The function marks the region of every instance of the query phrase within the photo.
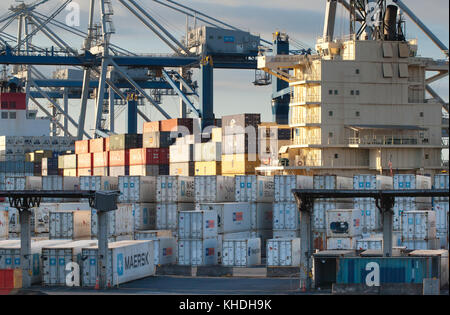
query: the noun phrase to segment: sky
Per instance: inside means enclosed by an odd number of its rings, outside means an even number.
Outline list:
[[[232,25],[258,35],[267,40],[271,40],[273,31],[287,32],[290,37],[308,44],[313,47],[317,38],[322,34],[326,0],[279,0],[275,1],[263,0],[178,0],[183,4],[189,6]],[[263,121],[272,121],[271,100],[272,86],[257,87],[252,84],[255,74],[254,70],[226,70],[216,69],[214,73],[214,102],[216,117],[244,112],[261,113]],[[122,47],[137,53],[171,53],[170,49],[116,0],[112,0],[114,11],[114,24],[117,32],[112,35],[112,42]],[[448,28],[449,30],[449,0],[403,0],[445,45],[449,44]],[[135,0],[146,9],[177,38],[181,38],[186,32],[186,17],[151,0]],[[417,38],[419,42],[419,55],[444,60],[444,54],[407,18],[407,38]],[[348,14],[344,9],[339,8],[335,35],[340,36],[348,33],[348,25],[343,21]],[[85,31],[87,27],[89,0],[73,0],[81,6],[81,17],[79,29]],[[432,84],[433,88],[448,102],[449,96],[449,82],[447,78]],[[164,97],[163,106],[171,115],[177,115],[179,101],[178,97]],[[126,110],[122,107],[116,107],[116,111],[122,111],[116,121],[116,132],[126,132]],[[50,14],[64,1],[60,0],[50,0],[37,10],[44,14]],[[60,31],[61,36],[75,48],[81,48],[82,40]],[[88,115],[86,127],[89,132],[93,127],[94,107],[92,100],[88,106]],[[153,120],[162,119],[161,115],[151,105],[141,109]],[[0,4],[0,16],[6,14],[10,5],[17,2],[13,0],[2,0]],[[77,120],[79,109],[79,102],[71,101],[69,111]],[[35,38],[35,43],[48,46],[48,42],[41,36]],[[63,22],[70,12],[64,10],[56,19]],[[7,29],[9,33],[16,34],[15,24]],[[142,130],[142,121],[139,117],[138,131]],[[52,73],[50,68],[42,68],[45,73]],[[194,78],[198,78],[198,71],[195,70]],[[193,26],[193,22],[190,18],[190,25]],[[99,13],[95,18],[99,21]]]

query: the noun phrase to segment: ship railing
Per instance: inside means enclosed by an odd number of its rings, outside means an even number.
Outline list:
[[[408,136],[388,135],[390,136],[376,136],[354,137],[348,138],[348,144],[353,145],[413,145],[428,144],[429,140],[425,138],[419,138]]]

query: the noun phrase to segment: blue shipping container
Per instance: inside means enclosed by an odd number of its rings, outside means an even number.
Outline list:
[[[372,258],[342,258],[338,259],[338,266],[336,283],[341,284],[367,284],[370,282],[376,281],[381,284],[394,283],[411,283],[422,284],[424,278],[438,277],[438,271],[432,269],[432,259],[424,257],[394,257],[390,258],[374,257]]]

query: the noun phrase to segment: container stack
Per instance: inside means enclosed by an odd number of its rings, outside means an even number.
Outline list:
[[[381,232],[382,228],[380,211],[377,209],[375,199],[371,198],[354,198],[354,209],[360,210],[362,219],[361,223],[362,233],[371,235]],[[380,190],[393,189],[393,178],[388,176],[374,175],[355,175],[353,178],[353,190]]]
[[[251,238],[249,239],[235,239],[223,240],[222,247],[222,257],[221,261],[223,266],[244,267],[248,267],[262,264],[261,263],[261,238]]]
[[[33,152],[27,153],[25,155],[25,161],[33,163],[33,170],[34,168],[33,174],[36,176],[41,176],[43,168],[42,167],[42,160],[45,158],[52,158],[53,156],[53,152],[49,150],[38,150]]]
[[[67,154],[59,157],[58,164],[58,168],[63,170],[62,171],[63,176],[68,177],[77,177],[78,175],[77,168],[78,162],[77,164],[78,155],[76,154]]]
[[[361,211],[356,209],[335,209],[326,211],[326,224],[327,228],[326,232],[327,238],[327,249],[332,250],[343,250],[356,249],[356,242],[362,238],[362,228],[361,224],[362,220]]]
[[[0,240],[3,240],[8,239],[9,233],[9,221],[8,210],[10,209],[6,209],[4,205],[3,207],[0,203]]]
[[[353,199],[342,199],[340,200],[336,199],[324,198],[322,199],[315,199],[312,220],[313,221],[312,226],[314,242],[314,248],[319,250],[332,249],[334,248],[327,248],[327,233],[326,214],[329,210],[340,209],[351,209],[353,206]],[[331,175],[315,175],[313,178],[313,189],[327,189],[331,190],[346,189],[352,190],[353,186],[353,178]],[[334,242],[330,242],[332,245]]]
[[[109,176],[126,176],[130,175],[130,149],[142,148],[142,134],[123,134],[121,135],[114,135],[110,137],[109,144]]]
[[[169,174],[173,176],[195,176],[195,163],[194,158],[195,142],[195,138],[192,134],[184,137],[178,138],[175,144],[170,147],[170,169]]]
[[[433,209],[436,213],[436,229],[437,237],[439,240],[439,248],[448,249],[448,230],[449,226],[448,222],[449,208],[449,197],[439,197],[433,199]],[[439,174],[434,176],[434,189],[449,189],[449,174]]]
[[[156,230],[172,230],[176,235],[178,214],[181,211],[195,210],[195,190],[194,177],[165,175],[156,177]]]
[[[146,231],[135,231],[135,240],[152,240],[154,245],[154,261],[155,265],[163,265],[176,264],[177,246],[177,239],[173,237],[172,231],[168,230],[150,230]]]
[[[298,208],[293,194],[292,193],[292,189],[311,189],[313,186],[313,177],[309,176],[283,175],[275,175],[274,180],[275,187],[274,196],[275,201],[273,204],[273,238],[295,238],[299,237],[300,225],[300,218]]]
[[[438,248],[438,240],[436,237],[436,211],[404,211],[401,218],[402,230],[401,235],[402,245],[408,249],[417,250],[433,250]]]
[[[222,116],[222,174],[227,176],[255,174],[255,167],[260,166],[260,160],[258,154],[258,125],[261,123],[260,114],[242,114],[238,115]]]
[[[267,241],[267,260],[266,265],[269,267],[295,267],[300,266],[300,259],[301,253],[300,242],[300,238],[279,238],[275,239],[271,239]]]
[[[268,166],[279,166],[279,152],[281,147],[291,145],[291,140],[292,130],[289,126],[285,125],[278,125],[275,123],[261,123],[258,128],[258,135],[259,143],[258,150],[261,162],[261,165]]]
[[[109,167],[109,160],[110,148],[109,144],[110,142],[110,138],[98,138],[96,139],[91,139],[89,145],[90,151],[92,155],[92,176],[110,176]]]
[[[49,158],[42,158],[41,167],[42,172],[42,176],[48,176],[63,175],[60,171],[59,173],[58,164],[58,159],[59,161],[58,155],[53,154],[53,157]]]
[[[195,165],[194,167],[196,176],[201,176],[222,175],[222,167],[221,163],[222,155],[222,144],[221,139],[217,143],[213,140],[218,140],[216,136],[212,136],[212,140],[208,142],[204,143],[198,143],[194,144],[194,157]],[[214,128],[213,134],[218,132],[214,130],[221,130],[221,128]]]
[[[179,265],[201,266],[208,265],[216,265],[218,262],[218,214],[216,210],[208,210],[204,211],[181,211],[178,215],[178,241],[177,260]]]

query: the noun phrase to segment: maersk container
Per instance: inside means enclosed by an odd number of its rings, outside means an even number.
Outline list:
[[[371,198],[354,198],[354,209],[360,210],[362,219],[361,224],[363,234],[364,233],[374,232],[378,231],[382,229],[381,220],[380,210],[376,207],[375,200]]]
[[[300,230],[300,216],[298,208],[296,203],[286,202],[280,203],[273,203],[273,230]]]
[[[49,239],[69,239],[73,240],[82,239],[86,239],[90,238],[91,234],[91,215],[90,211],[73,211],[68,210],[64,211],[57,211],[49,213]]]
[[[275,184],[274,192],[274,196],[275,202],[296,202],[295,198],[292,192],[293,189],[313,189],[313,176],[287,175],[274,175],[274,186]]]
[[[299,238],[300,236],[300,230],[273,230],[273,238],[275,239],[294,238]]]
[[[218,230],[218,215],[216,210],[209,210],[207,211],[183,211],[179,212],[178,217],[178,239],[198,239],[213,238],[217,238]]]
[[[449,175],[447,174],[438,174],[434,176],[434,185],[433,185],[435,189],[449,189]],[[449,202],[449,198],[447,197],[435,197],[434,200],[434,202],[442,202],[444,201],[448,203]]]
[[[430,257],[373,257],[367,258],[354,257],[350,258],[337,258],[337,271],[336,284],[360,284],[367,285],[367,281],[373,282],[378,280],[381,285],[385,284],[400,283],[409,283],[422,284],[425,278],[440,278],[440,265],[432,263],[433,259]]]
[[[436,239],[436,213],[433,211],[407,211],[402,214],[401,223],[402,221],[402,240],[429,240]]]
[[[180,176],[157,176],[156,195],[156,201],[159,203],[174,203],[181,202],[191,203],[195,202],[195,190],[194,177]]]
[[[434,210],[436,214],[436,230],[441,233],[443,233],[447,232],[448,228],[448,221],[449,205],[449,201],[445,202],[439,201],[433,205]]]
[[[359,210],[351,209],[336,209],[327,211],[326,215],[327,231],[327,237],[335,237],[340,238],[360,236],[362,235],[361,222],[361,213]]]
[[[349,209],[353,208],[353,203],[349,202],[348,203],[344,202],[338,202],[333,199],[316,199],[314,203],[313,210],[312,221],[313,226],[313,230],[318,231],[324,231],[327,229],[326,224],[326,214],[329,210],[340,209]]]
[[[269,176],[247,175],[239,175],[235,177],[235,200],[238,202],[274,202],[274,178]]]
[[[267,266],[300,266],[300,257],[301,253],[300,242],[300,238],[294,238],[292,239],[272,239],[267,241]]]
[[[194,178],[195,188],[195,202],[199,203],[204,202],[231,202],[235,201],[234,188],[234,181],[233,177],[225,176],[197,176]]]
[[[389,176],[375,175],[354,175],[353,180],[353,189],[358,190],[386,190],[393,189],[393,178]]]
[[[340,190],[352,189],[353,187],[353,178],[333,175],[315,175],[313,178],[313,188],[316,189],[326,189],[337,190],[342,189]]]
[[[217,265],[218,261],[218,243],[217,238],[208,238],[206,239],[199,239],[193,240],[179,239],[178,242],[177,260],[179,265],[203,266],[208,265]]]
[[[356,249],[357,243],[357,242],[360,238],[360,236],[355,236],[357,237],[327,237],[327,250],[347,250]]]
[[[271,203],[250,203],[251,213],[251,230],[258,230],[273,229],[273,209],[274,205]]]
[[[178,225],[177,222],[178,216],[178,212],[183,211],[191,211],[195,210],[195,204],[191,203],[158,203],[156,206],[156,228],[160,230],[168,229],[169,230],[176,230]]]
[[[118,201],[124,203],[148,203],[156,201],[156,177],[152,176],[119,176],[118,180],[119,184],[120,196],[118,197]]]
[[[134,240],[152,240],[158,238],[169,238],[173,237],[173,232],[170,230],[147,230],[143,231],[135,231],[134,234]]]
[[[222,265],[227,266],[247,267],[261,264],[261,241],[258,237],[253,239],[244,239],[224,240],[222,246]]]
[[[116,177],[104,176],[81,176],[80,179],[80,190],[84,190],[107,191],[118,190],[118,178]]]
[[[42,286],[66,286],[66,278],[73,268],[70,268],[70,271],[66,271],[66,266],[70,263],[75,263],[81,266],[82,264],[82,258],[81,256],[82,248],[97,245],[97,241],[93,240],[82,240],[59,245],[46,246],[42,248],[42,261],[43,259],[42,267]]]
[[[8,238],[9,230],[9,222],[8,211],[2,210],[0,207],[0,240],[2,239],[6,239]]]
[[[132,213],[134,217],[134,230],[152,230],[156,229],[156,222],[157,218],[156,211],[156,203],[132,203]]]
[[[108,264],[106,269],[107,281],[111,286],[119,285],[128,282],[155,275],[154,252],[154,246],[153,241],[148,240],[146,241],[125,241],[113,242],[108,244]],[[95,287],[99,276],[97,272],[98,246],[92,246],[82,249],[82,258],[83,262],[82,269],[82,287]]]
[[[217,214],[217,230],[219,234],[225,233],[229,233],[247,231],[251,229],[251,211],[250,204],[244,202],[242,203],[236,202],[234,203],[204,203],[199,204],[200,210],[211,211],[215,211]]]
[[[108,236],[113,237],[123,235],[131,235],[134,231],[134,221],[132,204],[117,204],[118,209],[114,211],[108,212],[108,222],[109,230]],[[91,214],[91,238],[97,238],[98,226],[98,217],[96,209],[92,209]]]
[[[405,190],[416,189],[420,190],[425,189],[431,189],[432,186],[431,181],[431,177],[411,174],[395,174],[394,177],[394,190]],[[419,203],[431,203],[431,198],[429,197],[410,197]]]
[[[367,250],[371,249],[376,250],[382,250],[383,248],[383,239],[381,238],[366,238],[362,239],[356,240],[356,249],[359,250]]]
[[[45,240],[43,241],[39,241],[31,242],[31,275],[31,284],[41,283],[42,279],[42,248],[45,247],[55,245],[61,245],[70,242],[70,240]],[[0,248],[0,269],[21,269],[21,259],[20,250],[21,246],[19,241],[16,243],[12,243],[5,245]]]

